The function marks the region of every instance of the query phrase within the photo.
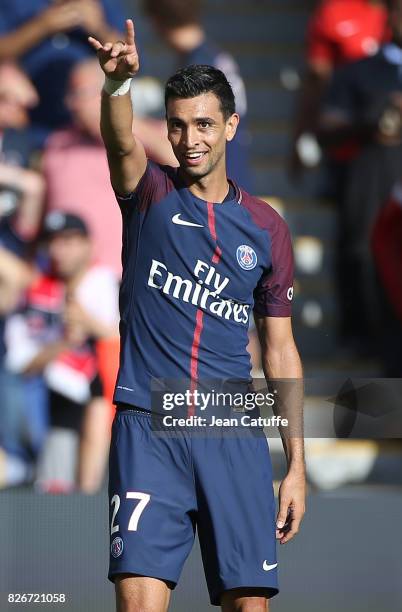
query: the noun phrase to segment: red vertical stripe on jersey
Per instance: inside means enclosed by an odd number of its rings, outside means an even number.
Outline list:
[[[190,369],[191,375],[190,388],[191,394],[197,389],[198,376],[198,356],[201,334],[203,326],[203,311],[197,308],[196,321],[191,352],[191,364]],[[222,252],[220,248],[217,244],[217,236],[216,231],[214,206],[212,202],[207,202],[208,216],[208,225],[210,233],[215,243],[215,249],[212,258],[212,263],[217,264],[220,260]],[[188,416],[195,416],[195,405],[190,403],[187,412]]]
[[[191,365],[190,369],[191,375],[191,383],[190,390],[193,394],[196,388],[198,379],[198,356],[200,340],[203,324],[203,312],[201,309],[197,309],[196,318],[196,324],[193,337],[193,341],[191,351]],[[187,411],[188,416],[194,416],[195,412],[194,404],[190,404]]]
[[[215,216],[214,212],[213,203],[209,202],[207,203],[208,211],[208,223],[210,232],[212,237],[215,241],[215,243],[217,238],[216,234],[215,221]]]
[[[217,238],[215,222],[215,218],[214,207],[213,203],[209,202],[207,203],[208,211],[208,224],[211,235],[215,243],[217,242]],[[219,246],[216,244],[215,249],[212,259],[212,263],[219,263],[222,252]]]
[[[216,246],[214,254],[212,259],[212,263],[216,263],[215,264],[219,263],[221,256],[222,252],[219,246]]]

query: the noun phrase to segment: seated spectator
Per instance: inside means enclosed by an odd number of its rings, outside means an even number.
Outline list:
[[[326,89],[335,69],[343,65],[375,54],[387,36],[387,14],[385,2],[378,0],[321,0],[309,21],[307,37],[306,72],[303,79],[292,139],[291,175],[297,178],[304,165],[302,143],[302,136],[315,134],[317,125],[317,119]],[[342,161],[343,157],[349,158],[350,151],[339,150],[330,152]]]
[[[107,162],[103,144],[100,134],[100,93],[104,77],[97,60],[90,59],[77,64],[71,74],[67,97],[67,105],[72,115],[73,125],[52,135],[49,139],[43,155],[43,170],[47,185],[47,204],[49,210],[65,210],[82,216],[90,230],[93,242],[94,253],[99,262],[112,267],[117,274],[121,276],[121,217],[110,182]],[[149,156],[159,162],[177,164],[166,136],[166,127],[150,119],[136,118],[135,123],[137,135],[143,142]]]
[[[7,59],[17,60],[32,81],[39,95],[39,104],[31,111],[31,148],[41,148],[47,135],[52,131],[69,122],[69,114],[64,102],[66,84],[70,70],[74,63],[83,58],[93,56],[93,51],[86,39],[89,33],[103,40],[116,40],[122,37],[120,33],[124,26],[124,20],[118,0],[69,0],[50,2],[46,0],[2,0],[0,12],[0,60]]]
[[[218,47],[215,43],[208,39],[201,22],[199,0],[143,0],[143,7],[155,28],[157,34],[177,55],[179,67],[183,67],[193,64],[209,64],[219,69],[224,73],[231,84],[235,95],[237,111],[241,117],[241,121],[235,137],[227,146],[227,159],[228,175],[232,177],[245,189],[250,192],[254,191],[248,154],[251,137],[246,125],[247,104],[245,86],[237,64],[232,56]]]
[[[85,473],[85,467],[79,471],[87,489],[99,486],[106,460],[108,447],[108,426],[110,422],[110,407],[103,397],[102,385],[98,373],[95,344],[98,339],[116,336],[118,327],[118,283],[112,271],[93,262],[88,228],[80,217],[66,213],[52,212],[45,218],[45,226],[51,270],[46,274],[38,274],[28,290],[24,307],[8,319],[6,330],[7,351],[6,364],[11,371],[20,373],[27,377],[41,375],[49,391],[50,429],[39,461],[36,479],[38,489],[45,491],[69,491],[77,487],[78,455],[79,437],[87,404],[94,404],[90,411],[96,414],[96,422],[90,417],[90,428],[98,427],[102,440],[93,447],[93,452],[98,454],[94,461],[90,459],[90,469],[94,470],[92,476]]]

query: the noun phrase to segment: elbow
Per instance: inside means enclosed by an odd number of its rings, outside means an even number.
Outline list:
[[[133,154],[134,148],[134,144],[131,142],[123,143],[107,142],[105,139],[104,142],[107,153],[108,159],[112,158],[114,160],[120,160]]]
[[[114,153],[115,157],[119,158],[119,159],[132,155],[134,150],[134,145],[131,143],[127,143],[127,145],[121,145],[117,148],[115,149]]]
[[[136,145],[134,138],[132,133],[125,135],[120,134],[117,136],[107,129],[103,129],[101,124],[101,134],[106,150],[108,157],[112,157],[115,159],[120,159],[133,153]]]

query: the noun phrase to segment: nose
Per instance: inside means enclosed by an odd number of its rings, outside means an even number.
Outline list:
[[[188,149],[192,149],[193,148],[199,144],[199,135],[197,130],[195,126],[188,126],[183,132],[183,140],[185,144]]]

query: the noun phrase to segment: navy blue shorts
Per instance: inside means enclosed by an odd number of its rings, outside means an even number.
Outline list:
[[[278,585],[275,530],[275,501],[273,492],[271,463],[267,442],[264,436],[247,435],[243,427],[231,434],[223,427],[213,436],[200,436],[188,430],[175,431],[171,436],[157,434],[153,429],[151,415],[136,409],[118,409],[113,423],[109,465],[110,539],[110,564],[108,577],[112,582],[117,574],[130,573],[158,578],[176,585],[186,559],[190,552],[197,529],[211,603],[219,606],[222,591],[240,587],[254,587],[267,588],[267,598],[278,594]]]

